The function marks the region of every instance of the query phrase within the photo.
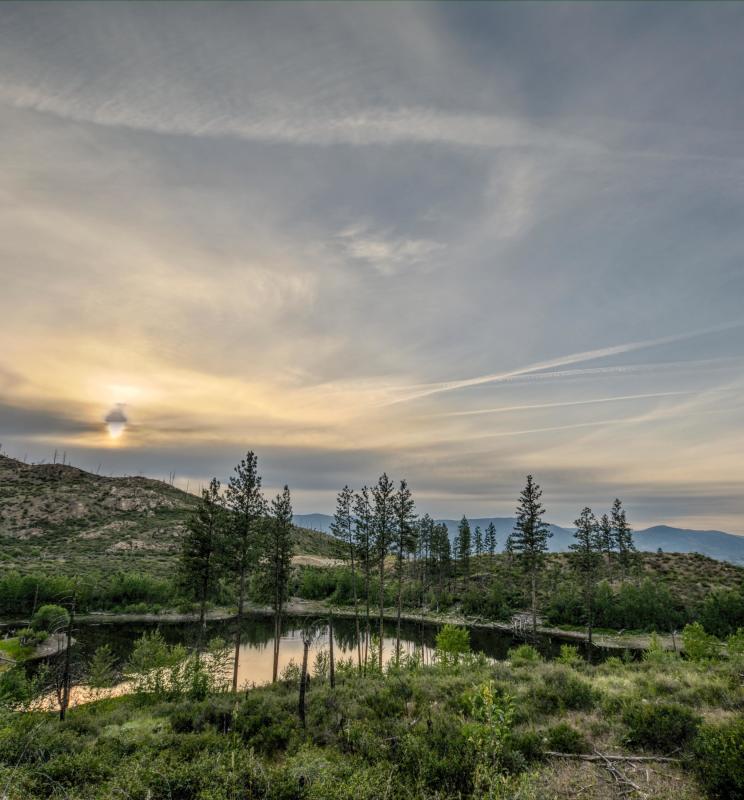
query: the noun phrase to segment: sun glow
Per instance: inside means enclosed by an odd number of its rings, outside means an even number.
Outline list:
[[[123,434],[127,426],[127,418],[123,409],[124,405],[120,403],[113,407],[106,416],[105,420],[109,436],[113,440],[119,439]]]

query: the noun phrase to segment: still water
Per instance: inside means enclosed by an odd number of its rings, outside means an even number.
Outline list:
[[[144,633],[158,629],[167,643],[193,647],[197,642],[198,626],[193,623],[164,622],[129,622],[83,623],[76,627],[74,652],[76,661],[88,662],[97,648],[104,644],[110,645],[119,669],[124,666],[137,640]],[[242,688],[271,682],[273,650],[273,617],[250,614],[243,622],[238,682]],[[426,664],[432,660],[436,635],[440,626],[405,622],[401,626],[402,652],[410,654],[416,651]],[[521,642],[505,632],[479,628],[470,628],[471,649],[494,659],[505,659],[510,648]],[[280,644],[279,673],[291,662],[301,665],[303,650],[301,632],[306,620],[300,617],[286,617],[283,621]],[[354,620],[349,618],[334,618],[334,653],[336,660],[352,658],[356,664],[357,652]],[[208,623],[205,641],[217,636],[234,643],[236,621],[213,621]],[[316,655],[329,647],[328,625],[324,623],[317,627],[318,632],[310,648],[308,665],[311,672]],[[395,623],[386,622],[383,658],[386,663],[395,655]],[[550,658],[557,654],[561,642],[542,637],[537,644],[544,656]],[[91,693],[84,687],[75,687],[71,700],[73,704],[91,700]],[[127,692],[128,686],[122,683],[115,691],[106,694]],[[372,620],[372,632],[377,633],[377,620]]]

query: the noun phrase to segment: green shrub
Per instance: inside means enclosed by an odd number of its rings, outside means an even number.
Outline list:
[[[540,654],[532,645],[526,644],[522,644],[514,648],[510,649],[508,655],[513,664],[526,663],[537,663],[542,660]]]
[[[567,723],[560,723],[549,728],[546,732],[545,736],[547,748],[552,751],[575,754],[587,753],[591,751],[591,746],[584,734],[577,730]]]
[[[713,659],[719,656],[720,644],[716,637],[706,633],[702,625],[698,622],[689,625],[685,626],[682,633],[685,654],[690,659],[694,661],[704,661]]]
[[[41,606],[34,614],[31,621],[31,627],[36,631],[53,631],[65,627],[69,622],[69,613],[64,607],[53,604],[47,604]]]
[[[548,714],[568,710],[580,710],[585,711],[593,709],[597,702],[597,694],[588,682],[578,676],[571,670],[564,668],[557,668],[547,673],[543,680],[539,681],[532,689],[532,698],[535,709],[538,713]]]
[[[649,749],[658,752],[670,752],[682,747],[686,747],[696,734],[702,719],[686,707],[672,703],[652,703],[640,702],[627,706],[623,714],[623,723],[629,728],[625,738],[627,744]]]
[[[693,744],[693,767],[706,791],[712,797],[722,800],[742,800],[744,796],[744,718],[738,719],[718,726],[708,725],[701,728]]]
[[[462,656],[470,652],[470,632],[465,628],[458,627],[447,623],[438,633],[436,639],[436,652],[437,658],[442,664],[451,665],[456,665]]]
[[[733,590],[719,589],[708,594],[703,602],[698,614],[699,620],[706,632],[720,638],[724,638],[732,634],[740,627],[744,626],[744,593]]]
[[[736,632],[731,634],[727,639],[727,652],[729,659],[737,662],[744,661],[744,627],[740,627]]]
[[[560,663],[569,666],[577,666],[583,662],[577,646],[568,644],[562,644],[560,648],[560,655],[555,659],[557,663]]]

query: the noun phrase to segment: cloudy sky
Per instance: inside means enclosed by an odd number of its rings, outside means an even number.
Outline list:
[[[246,449],[255,449],[269,489],[288,481],[299,512],[331,511],[338,487],[373,481],[382,470],[410,480],[420,509],[447,516],[510,514],[527,471],[543,485],[550,520],[569,524],[585,503],[601,512],[620,494],[636,526],[661,522],[744,533],[744,94],[744,7],[740,4],[263,4],[21,3],[0,6],[0,439],[5,453],[40,461],[64,449],[74,464],[115,474],[169,475],[192,488],[213,474],[225,479]]]

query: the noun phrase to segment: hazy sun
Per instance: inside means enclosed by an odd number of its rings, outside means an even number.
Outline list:
[[[109,436],[113,440],[120,438],[124,432],[127,426],[127,418],[123,410],[123,404],[118,404],[106,415],[105,420]]]

